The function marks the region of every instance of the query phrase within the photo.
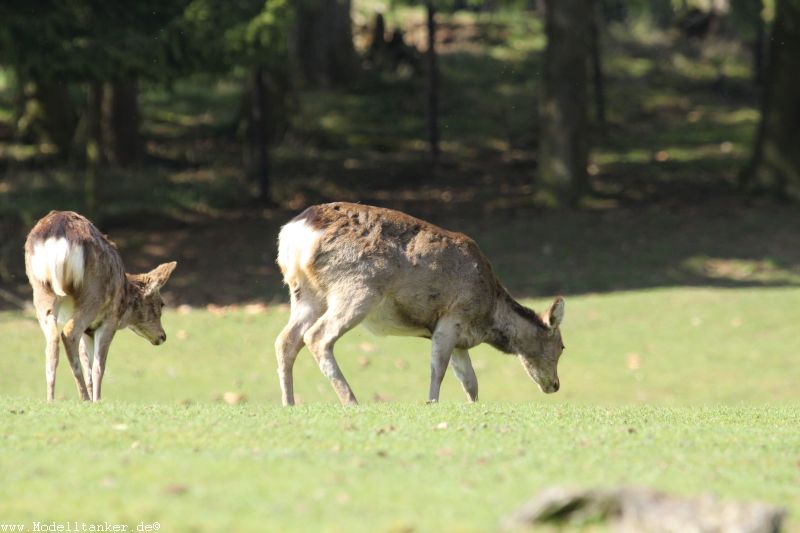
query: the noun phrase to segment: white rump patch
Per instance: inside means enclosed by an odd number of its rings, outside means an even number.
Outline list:
[[[284,281],[293,289],[300,280],[299,277],[312,263],[319,239],[322,235],[322,231],[313,229],[302,220],[289,223],[282,227],[279,235],[278,258],[278,263],[283,273]]]
[[[84,255],[82,246],[78,244],[72,244],[65,238],[50,238],[33,246],[33,252],[30,260],[32,275],[38,282],[50,285],[54,293],[59,296],[66,296],[65,287],[71,285],[77,288],[82,283],[84,272]]]

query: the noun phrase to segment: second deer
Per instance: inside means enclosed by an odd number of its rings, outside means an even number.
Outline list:
[[[343,404],[358,403],[334,356],[333,348],[338,338],[361,322],[376,334],[418,336],[432,339],[429,402],[438,402],[443,376],[450,363],[470,400],[478,399],[478,382],[467,350],[485,342],[506,353],[517,355],[527,372],[545,393],[558,392],[560,385],[556,367],[564,347],[559,327],[564,317],[564,300],[557,297],[548,310],[540,315],[515,301],[497,279],[488,260],[472,239],[397,211],[352,203],[334,203],[309,207],[280,230],[278,262],[290,291],[291,319],[278,336],[275,345],[283,405],[294,404],[293,366],[299,350],[306,344]]]
[[[157,346],[166,341],[166,335],[161,323],[163,303],[159,289],[166,283],[176,266],[176,262],[166,263],[145,274],[126,274],[118,249],[90,221],[77,213],[53,211],[38,222],[29,234],[25,244],[26,272],[33,290],[33,299],[37,317],[46,339],[46,368],[47,400],[53,401],[60,339],[64,344],[80,397],[85,400],[99,401],[109,346],[117,330],[127,327]]]

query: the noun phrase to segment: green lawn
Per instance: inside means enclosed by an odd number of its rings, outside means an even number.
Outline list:
[[[441,405],[425,406],[428,372],[427,341],[374,337],[358,328],[337,344],[340,364],[363,405],[344,409],[305,351],[296,364],[296,389],[303,404],[293,409],[280,409],[272,342],[287,316],[285,307],[170,311],[164,319],[170,340],[158,349],[123,331],[112,346],[102,405],[79,404],[63,354],[55,404],[44,403],[42,339],[34,320],[14,313],[0,314],[3,364],[0,376],[0,522],[53,521],[161,522],[162,531],[278,530],[383,531],[491,531],[501,518],[538,490],[552,484],[590,485],[639,484],[691,495],[711,491],[724,497],[762,500],[786,506],[794,517],[789,530],[800,531],[800,418],[797,317],[799,288],[751,289],[666,289],[568,298],[564,335],[567,348],[560,368],[562,391],[549,397],[540,393],[514,359],[482,347],[472,352],[481,386],[481,402],[468,405],[454,377],[447,376]],[[226,391],[247,395],[247,402],[231,407],[219,400]]]

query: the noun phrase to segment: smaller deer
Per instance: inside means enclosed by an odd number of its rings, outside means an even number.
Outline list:
[[[47,400],[54,400],[55,377],[59,354],[59,337],[63,341],[80,398],[99,402],[109,346],[117,330],[128,327],[155,345],[163,344],[167,338],[160,320],[164,304],[159,289],[166,283],[176,266],[176,262],[165,263],[145,274],[126,274],[118,249],[88,219],[74,212],[51,211],[34,226],[25,243],[26,272],[33,291],[33,300],[38,320],[45,337]]]
[[[448,231],[397,211],[346,202],[312,206],[286,224],[280,231],[278,262],[290,291],[291,312],[289,321],[275,342],[283,405],[294,405],[292,368],[299,350],[306,344],[343,404],[358,403],[334,357],[333,344],[345,333],[361,322],[375,334],[416,336],[432,339],[429,403],[437,402],[443,377],[450,363],[471,402],[478,399],[478,382],[467,350],[485,342],[506,353],[516,354],[531,377],[546,394],[558,391],[560,384],[557,373],[558,360],[564,348],[559,327],[564,317],[564,300],[558,297],[542,316],[516,302],[496,278],[488,260],[473,240],[463,234]]]

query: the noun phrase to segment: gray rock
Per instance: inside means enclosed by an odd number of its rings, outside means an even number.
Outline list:
[[[605,522],[614,530],[624,533],[644,532],[661,533],[779,533],[785,513],[784,509],[763,503],[723,501],[709,494],[690,499],[644,488],[627,487],[617,488],[575,489],[559,487],[553,487],[544,490],[522,506],[503,522],[504,529],[516,529],[544,524],[577,526]]]

